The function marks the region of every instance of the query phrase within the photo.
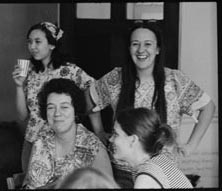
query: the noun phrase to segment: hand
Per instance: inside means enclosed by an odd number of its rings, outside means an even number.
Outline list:
[[[24,77],[20,76],[21,69],[20,68],[18,65],[15,65],[14,71],[12,72],[12,76],[15,82],[15,83],[18,87],[22,87],[26,77]]]

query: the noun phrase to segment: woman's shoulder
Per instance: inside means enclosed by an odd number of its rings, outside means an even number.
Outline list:
[[[154,160],[150,159],[148,160],[147,160],[137,166],[138,173],[139,172],[153,171],[157,171],[157,168],[159,171],[160,167]]]
[[[122,68],[120,67],[116,67],[114,68],[109,72],[103,76],[103,77],[98,80],[101,81],[106,81],[107,84],[113,86],[114,86],[120,83],[121,79],[121,74]]]
[[[167,68],[169,67],[164,67],[164,69],[166,76],[171,75],[173,75],[181,72],[181,71],[177,69]]]
[[[112,76],[120,75],[122,70],[122,68],[120,67],[114,67],[113,69],[108,72],[104,74],[102,78]]]
[[[59,69],[68,68],[75,68],[73,69],[77,68],[78,69],[79,68],[75,63],[71,62],[66,62],[65,64],[60,66]]]
[[[100,143],[100,141],[98,137],[91,131],[86,128],[83,124],[79,123],[78,125],[77,123],[77,134],[79,142],[80,143],[86,143],[90,145],[93,143]]]
[[[152,171],[162,171],[162,166],[170,166],[174,164],[174,161],[169,158],[163,153],[159,154],[147,160],[143,163],[138,166],[138,169],[141,171],[147,170]]]
[[[178,69],[173,69],[165,67],[164,69],[165,71],[166,80],[171,80],[169,81],[173,80],[179,82],[186,82],[190,81],[190,78],[182,71]]]
[[[55,134],[55,132],[54,131],[50,129],[46,130],[44,130],[44,129],[40,131],[38,136],[37,137],[36,141],[33,143],[40,144],[44,144],[48,142],[50,142],[48,141],[52,139],[52,138]]]
[[[84,70],[82,68],[75,63],[73,62],[66,62],[65,64],[60,66],[59,69],[61,69],[66,68],[80,70],[78,69]]]
[[[182,71],[178,69],[174,69],[166,67],[164,67],[164,69],[166,76],[171,75],[184,75],[186,74]]]
[[[122,68],[123,67],[115,67],[108,73],[115,74],[121,74]]]

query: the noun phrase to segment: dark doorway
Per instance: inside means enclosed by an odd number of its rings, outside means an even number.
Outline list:
[[[92,76],[97,79],[106,73],[110,71],[113,67],[121,65],[125,59],[126,44],[125,39],[127,30],[130,24],[134,20],[126,20],[126,3],[111,3],[111,19],[79,19],[76,15],[76,3],[69,4],[60,4],[60,22],[61,28],[66,32],[65,49],[71,56],[75,58],[77,64]],[[178,35],[179,13],[179,3],[172,2],[174,3],[164,3],[164,19],[157,21],[162,28],[164,33],[164,37],[166,44],[166,66],[173,68],[177,68],[178,64]]]

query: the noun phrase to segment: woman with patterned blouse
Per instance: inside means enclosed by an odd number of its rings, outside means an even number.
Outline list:
[[[175,140],[173,139],[175,138],[172,129],[166,124],[161,124],[158,114],[154,110],[150,110],[146,108],[140,107],[142,108],[131,108],[123,110],[119,112],[114,126],[114,133],[110,139],[114,146],[114,156],[119,159],[128,161],[136,170],[136,173],[134,179],[134,188],[157,188],[161,189],[166,188],[192,188],[191,184],[187,177],[183,174],[181,170],[175,166],[174,161],[170,160],[165,154],[166,153],[161,153],[163,146],[172,144]]]
[[[25,188],[31,189],[42,188],[52,188],[52,185],[55,184],[58,179],[72,172],[73,170],[84,167],[92,167],[101,171],[111,177],[113,177],[111,165],[108,154],[105,147],[96,135],[91,132],[80,123],[77,121],[84,112],[85,108],[84,105],[85,101],[83,93],[75,84],[72,80],[60,78],[58,79],[53,79],[48,82],[47,81],[38,95],[38,99],[40,107],[40,116],[47,121],[46,125],[50,127],[45,132],[40,134],[37,139],[33,144],[31,155],[25,180],[23,184]]]
[[[117,67],[98,80],[91,84],[87,99],[88,105],[88,110],[95,111],[90,114],[91,123],[96,134],[103,140],[107,137],[104,131],[99,110],[100,111],[110,104],[114,112],[114,119],[117,113],[126,107],[145,107],[156,110],[160,116],[162,122],[170,125],[176,135],[181,124],[183,114],[191,116],[195,121],[195,125],[187,144],[181,145],[178,140],[176,145],[166,150],[174,155],[170,155],[176,159],[179,153],[185,156],[194,151],[210,124],[215,108],[214,104],[209,96],[185,74],[179,70],[171,69],[164,66],[164,46],[161,32],[155,22],[141,21],[135,21],[134,26],[130,29],[128,41],[129,52],[127,63],[123,63],[123,67]],[[125,162],[112,159],[114,172],[114,176],[119,184],[123,187],[132,187],[131,167]]]
[[[28,45],[28,49],[31,55],[31,61],[32,65],[29,70],[27,77],[23,77],[19,75],[21,69],[16,65],[13,72],[13,76],[16,86],[16,104],[18,112],[19,118],[22,120],[27,120],[27,126],[26,130],[22,156],[22,162],[23,170],[25,171],[27,167],[27,163],[30,153],[32,144],[36,139],[42,126],[44,125],[45,121],[41,119],[39,115],[38,102],[36,97],[38,93],[44,82],[48,81],[54,78],[65,78],[72,79],[80,89],[85,90],[94,79],[87,74],[80,68],[76,65],[68,62],[67,58],[59,52],[60,40],[63,34],[62,30],[53,24],[48,22],[42,22],[35,25],[30,28],[27,34]]]

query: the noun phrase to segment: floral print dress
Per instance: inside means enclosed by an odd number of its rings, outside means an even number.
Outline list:
[[[27,79],[24,86],[24,90],[26,97],[26,101],[29,112],[29,115],[28,122],[25,135],[25,139],[30,142],[32,142],[36,140],[40,130],[44,125],[46,122],[40,117],[38,104],[37,95],[39,92],[44,83],[54,78],[67,78],[73,80],[80,89],[84,90],[88,88],[90,84],[90,83],[94,81],[95,80],[75,64],[67,63],[67,65],[65,66],[61,66],[60,68],[56,69],[49,69],[45,72],[41,72],[37,73],[35,71],[31,70],[29,71]]]
[[[178,70],[167,68],[165,68],[165,72],[166,78],[164,87],[167,106],[167,124],[171,126],[177,135],[179,126],[180,127],[183,114],[190,115],[197,123],[196,113],[197,115],[199,109],[205,105],[210,102],[210,97],[197,85],[186,75],[182,72]],[[121,75],[122,75],[120,67],[115,67],[112,71],[108,73],[98,80],[91,84],[90,89],[90,93],[93,100],[96,105],[93,111],[98,111],[103,109],[110,104],[114,112],[116,111],[118,101],[121,88]],[[140,84],[141,85],[136,84],[135,99],[134,108],[145,107],[151,109],[152,98],[154,93],[154,81],[147,81]],[[111,158],[115,165],[122,165],[122,169],[131,171],[126,162],[120,161],[117,162],[114,158]],[[171,158],[177,161],[177,157],[168,153]]]
[[[81,124],[77,124],[76,127],[77,129],[75,139],[75,144],[72,151],[68,154],[62,157],[58,158],[55,157],[55,134],[53,130],[49,130],[37,137],[39,138],[34,142],[32,152],[29,164],[27,175],[24,182],[25,188],[32,189],[44,186],[51,183],[56,181],[57,179],[66,175],[75,169],[83,167],[92,166],[95,159],[97,155],[101,148],[105,149],[105,146],[101,142],[98,137],[96,137],[93,133],[88,130]]]

